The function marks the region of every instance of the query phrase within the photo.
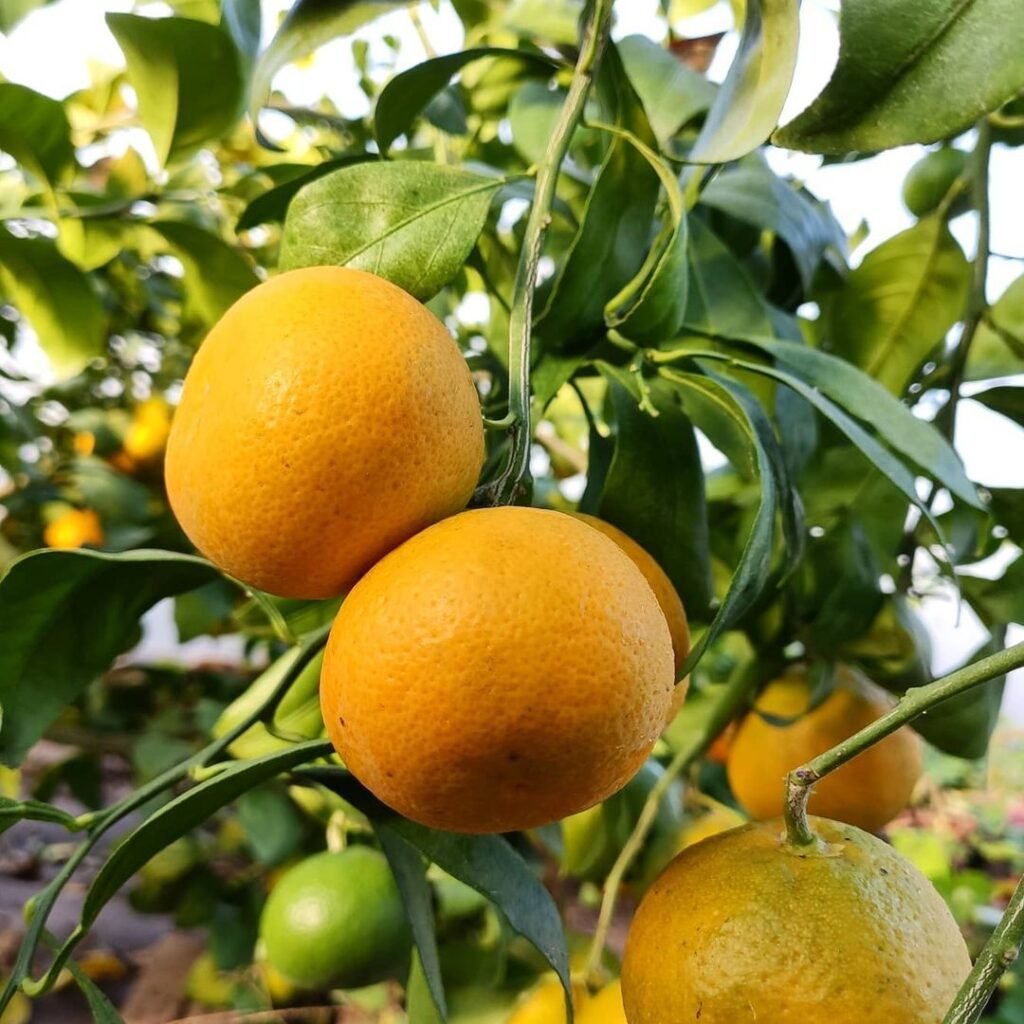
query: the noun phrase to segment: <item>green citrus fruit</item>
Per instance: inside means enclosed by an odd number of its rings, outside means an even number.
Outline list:
[[[384,855],[365,846],[354,846],[338,853],[326,852],[309,857],[286,872],[272,890],[263,911],[260,928],[267,963],[289,981],[304,989],[360,987],[379,981],[401,969],[410,947],[410,932],[399,890]]]
[[[967,153],[950,147],[945,147],[926,154],[910,169],[903,183],[903,199],[907,209],[917,217],[923,217],[935,211],[957,178],[964,176],[967,171],[969,158]],[[969,205],[965,195],[962,200],[954,203],[953,213],[965,212]]]

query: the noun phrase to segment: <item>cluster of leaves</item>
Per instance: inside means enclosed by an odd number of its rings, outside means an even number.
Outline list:
[[[176,0],[174,17],[108,16],[127,65],[60,103],[17,84],[0,82],[0,148],[13,159],[0,173],[0,468],[5,474],[0,559],[39,547],[46,521],[66,506],[95,508],[103,521],[106,553],[35,553],[13,562],[1,582],[0,758],[16,766],[37,739],[71,721],[95,728],[106,702],[89,698],[112,661],[137,639],[139,618],[161,598],[175,597],[184,635],[235,630],[276,656],[296,640],[295,664],[262,690],[249,715],[203,748],[179,746],[128,798],[79,820],[36,800],[1,806],[4,823],[39,816],[85,833],[81,851],[149,799],[198,779],[148,816],[110,856],[85,897],[83,928],[152,856],[236,801],[280,800],[277,777],[344,800],[378,835],[406,898],[419,954],[407,1000],[414,1021],[446,1014],[428,861],[501,908],[501,931],[524,935],[565,981],[569,958],[554,901],[506,839],[446,836],[397,819],[336,765],[312,765],[326,751],[316,734],[220,759],[257,718],[287,736],[273,712],[314,653],[332,609],[248,595],[192,554],[167,511],[159,471],[121,458],[134,407],[154,395],[172,398],[204,331],[266,271],[330,262],[369,269],[401,285],[444,317],[468,355],[489,418],[506,412],[509,316],[533,186],[572,80],[580,27],[594,3],[452,0],[466,34],[462,51],[431,58],[387,80],[366,43],[352,45],[371,115],[345,119],[327,101],[300,110],[272,91],[275,72],[329,39],[347,35],[402,3],[298,0],[262,53],[256,0]],[[667,47],[638,35],[607,45],[559,181],[536,299],[531,377],[536,436],[534,502],[594,512],[620,526],[657,556],[682,595],[699,638],[691,658],[697,694],[667,737],[673,749],[706,747],[729,714],[713,710],[738,637],[756,664],[853,662],[897,694],[930,678],[928,643],[913,608],[921,592],[956,585],[999,645],[1007,623],[1023,621],[1024,490],[976,491],[948,440],[961,384],[1013,375],[1024,366],[1024,277],[990,308],[949,225],[950,200],[848,268],[848,240],[828,208],[798,183],[776,174],[763,146],[778,121],[797,57],[797,0],[750,0],[734,64],[721,86],[711,83],[673,35]],[[843,8],[841,58],[830,85],[811,108],[776,134],[778,144],[837,157],[955,138],[1024,89],[1024,73],[1013,49],[1024,15],[1014,0],[947,6],[868,0]],[[940,749],[966,758],[983,755],[1000,703],[997,685],[952,702],[922,719],[921,732]],[[84,852],[42,892],[8,991],[25,979],[52,903]],[[1023,143],[1012,102],[979,135],[976,158],[983,171],[988,146]],[[23,377],[9,353],[31,332],[51,363],[52,382]],[[998,413],[1024,424],[1019,388],[997,383],[975,397]],[[1019,555],[998,580],[982,579],[969,568],[1002,548]],[[492,431],[486,477],[508,460],[511,438]],[[80,936],[76,931],[46,975],[51,982]],[[934,425],[916,413],[946,403]]]

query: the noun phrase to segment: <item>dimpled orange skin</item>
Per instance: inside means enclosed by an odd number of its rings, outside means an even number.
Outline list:
[[[783,813],[784,781],[788,772],[827,750],[882,716],[892,706],[884,694],[848,669],[838,667],[838,688],[815,709],[805,714],[812,696],[805,673],[798,670],[768,684],[756,703],[758,708],[781,719],[797,719],[783,726],[767,721],[756,713],[749,713],[740,725],[728,751],[727,770],[730,785],[737,800],[752,817],[765,820]],[[876,833],[908,806],[923,766],[919,737],[906,727],[871,747],[814,786],[809,805],[811,811]]]
[[[665,572],[649,552],[619,528],[597,517],[584,513],[574,513],[574,515],[613,540],[635,563],[649,583],[667,620],[672,640],[677,670],[682,666],[690,652],[690,634],[687,617],[683,603],[673,584]],[[682,685],[683,694],[686,687]]]
[[[673,655],[667,623],[644,576],[615,543],[570,515],[538,509],[507,507],[468,511],[430,527],[381,560],[351,591],[332,626],[321,681],[321,707],[331,740],[352,773],[380,799],[406,817],[433,827],[468,833],[495,833],[537,827],[587,808],[621,788],[642,765],[662,729],[673,692]]]
[[[698,1020],[703,1024],[861,1024],[873,1020],[889,1024],[938,1024],[972,965],[957,925],[936,890],[913,866],[882,841],[852,826],[814,818],[811,827],[828,843],[823,851],[785,846],[781,819],[747,825],[692,846],[673,861],[646,895],[633,922],[627,941],[622,978],[624,1002],[628,1024],[674,1024]]]
[[[193,361],[173,423],[166,453],[166,481],[172,509],[191,540],[213,563],[251,585],[278,595],[300,598],[327,598],[345,591],[384,554],[426,526],[465,507],[477,482],[485,450],[479,403],[468,367],[448,332],[429,310],[402,290],[377,276],[349,268],[315,267],[283,273],[244,295],[210,332]]]

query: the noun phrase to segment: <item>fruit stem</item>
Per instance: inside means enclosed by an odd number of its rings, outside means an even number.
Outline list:
[[[985,1009],[1002,975],[1018,958],[1024,939],[1024,877],[1022,877],[997,927],[977,958],[971,971],[958,993],[942,1024],[975,1024]]]
[[[836,746],[789,773],[786,782],[785,815],[788,840],[794,846],[805,846],[816,841],[807,819],[807,806],[812,786],[825,776],[848,762],[868,748],[945,701],[992,679],[1024,666],[1024,643],[1019,643],[956,671],[930,684],[908,690],[892,710]]]
[[[626,874],[641,851],[655,820],[660,803],[675,779],[706,751],[729,722],[733,720],[759,682],[764,670],[754,658],[741,663],[723,686],[703,725],[690,733],[648,795],[635,826],[605,881],[599,915],[584,971],[584,978],[590,987],[597,987],[603,978],[602,959],[618,896]]]
[[[599,58],[609,36],[613,0],[594,0],[592,12],[584,32],[580,52],[566,97],[537,173],[535,193],[528,217],[515,279],[509,319],[509,407],[511,450],[508,462],[501,475],[489,491],[496,504],[511,504],[529,491],[529,460],[532,437],[530,399],[531,342],[533,320],[533,301],[544,238],[551,221],[551,212],[559,174],[576,127],[580,124]]]

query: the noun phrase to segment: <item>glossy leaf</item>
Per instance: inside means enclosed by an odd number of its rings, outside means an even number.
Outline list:
[[[124,1020],[106,995],[78,964],[69,960],[68,969],[85,998],[92,1016],[93,1024],[125,1024]]]
[[[0,82],[0,151],[5,152],[39,179],[42,184],[52,190],[74,163],[74,152],[70,139],[70,126],[62,104],[25,86],[9,82]]]
[[[776,511],[780,498],[779,483],[774,469],[781,463],[781,455],[771,456],[763,442],[772,440],[765,434],[763,421],[758,417],[756,429],[749,416],[757,402],[743,402],[737,397],[745,392],[739,385],[706,375],[667,370],[662,375],[676,386],[683,408],[701,430],[715,443],[721,434],[721,419],[731,423],[729,430],[739,429],[747,446],[747,459],[755,465],[760,484],[759,499],[750,531],[731,579],[728,590],[710,625],[692,649],[679,675],[687,673],[699,662],[705,650],[720,634],[740,621],[761,599],[772,577],[772,568]]]
[[[80,371],[89,361],[105,352],[107,340],[107,317],[100,301],[85,274],[61,255],[53,241],[40,237],[27,238],[17,237],[0,226],[0,291],[29,323],[57,373],[65,378]]]
[[[0,619],[5,625],[5,642],[0,648],[0,703],[4,711],[0,736],[0,761],[16,766],[32,744],[36,742],[65,706],[77,699],[87,685],[138,638],[138,622],[142,614],[160,599],[198,587],[220,577],[219,571],[202,559],[168,552],[140,550],[117,555],[96,552],[43,550],[28,554],[14,561],[0,580]]]
[[[731,334],[773,334],[772,325],[764,299],[755,287],[748,274],[727,248],[699,218],[693,216],[690,220],[689,256],[690,264],[688,301],[684,317],[684,325],[708,334],[727,336]]]
[[[799,33],[799,0],[747,0],[745,20],[737,52],[726,78],[712,106],[689,159],[698,163],[725,163],[745,155],[766,141],[776,127],[791,85],[795,68]]]
[[[306,185],[342,167],[372,159],[371,154],[361,154],[325,160],[317,165],[296,170],[294,175],[276,185],[251,201],[244,210],[236,225],[236,230],[240,232],[270,222],[280,222],[284,220],[291,200]]]
[[[870,424],[888,444],[907,457],[963,501],[975,508],[983,508],[976,489],[967,476],[959,456],[934,426],[918,418],[904,405],[895,399],[877,382],[834,356],[795,342],[756,340],[756,344],[852,414]]]
[[[129,78],[137,93],[140,120],[151,137],[160,163],[191,153],[206,143],[218,139],[232,128],[243,110],[244,78],[239,53],[228,34],[216,26],[184,18],[148,18],[130,14],[107,14],[107,23],[125,55]]]
[[[495,57],[518,61],[529,71],[548,77],[560,66],[544,54],[535,51],[486,46],[432,58],[417,65],[391,79],[378,98],[374,114],[375,132],[380,152],[385,154],[398,136],[407,132],[417,116],[421,114],[434,97],[444,89],[455,75],[466,65],[482,58]]]
[[[630,134],[624,138],[638,150],[658,177],[666,196],[668,219],[636,277],[608,303],[605,313],[606,324],[637,344],[655,345],[674,336],[682,326],[687,305],[689,280],[688,251],[689,236],[684,197],[675,174],[652,149]]]
[[[82,927],[89,927],[106,904],[136,872],[163,848],[208,820],[214,813],[254,787],[299,765],[330,753],[332,749],[328,742],[313,741],[309,743],[295,745],[254,760],[232,763],[210,778],[185,791],[151,815],[117,846],[100,869],[86,893],[81,913]]]
[[[378,834],[389,831],[446,872],[486,897],[503,913],[509,925],[535,947],[561,979],[564,989],[569,993],[569,966],[565,938],[557,908],[550,894],[520,856],[503,837],[491,835],[465,835],[431,829],[401,817],[381,803],[343,769],[331,767],[304,769],[302,776],[330,788],[367,815]]]
[[[979,327],[970,350],[966,367],[967,380],[982,380],[1024,372],[1024,275],[1011,283],[991,308]]]
[[[998,413],[1010,419],[1019,425],[1024,426],[1024,388],[1009,386],[999,386],[971,395],[971,398]]]
[[[473,248],[485,222],[491,200],[503,182],[447,166],[416,162],[361,164],[340,169],[303,187],[290,205],[282,238],[281,265],[286,268],[328,264],[351,266],[384,276],[421,300],[429,299],[461,269]]]
[[[809,288],[822,261],[830,257],[841,266],[845,263],[846,240],[842,229],[827,206],[812,200],[807,193],[775,175],[762,160],[751,157],[735,168],[718,175],[704,188],[700,198],[700,203],[755,226],[776,233],[789,248],[797,267],[804,289]]]
[[[281,68],[306,55],[330,40],[347,35],[381,15],[404,6],[404,0],[296,0],[265,51],[260,56],[253,71],[249,105],[250,114],[254,124],[270,93],[274,77]]]
[[[240,56],[246,78],[251,70],[259,50],[262,23],[261,0],[221,0],[221,25],[233,41]]]
[[[597,505],[596,514],[620,528],[647,549],[672,580],[690,616],[703,619],[712,598],[707,514],[704,493],[704,476],[692,423],[680,407],[675,390],[664,381],[652,380],[650,396],[658,415],[641,408],[632,394],[612,375],[608,375],[609,396],[615,412],[614,450]]]
[[[1024,71],[1018,43],[1024,32],[1024,6],[1014,0],[860,0],[841,6],[839,60],[829,84],[810,107],[773,137],[779,146],[819,153],[873,152],[911,143],[932,143],[960,133],[986,114],[1024,90]]]
[[[239,297],[259,282],[251,265],[241,253],[218,236],[184,221],[158,220],[148,225],[170,245],[171,250],[181,261],[185,270],[185,302],[187,310],[203,322],[212,326]]]
[[[851,272],[841,290],[826,302],[827,347],[865,371],[896,395],[901,395],[925,360],[932,354],[963,313],[970,277],[969,263],[945,224],[934,216],[891,238],[870,252],[857,269]]]
[[[991,628],[1003,624],[1015,623],[1024,626],[1024,556],[1018,556],[998,579],[991,579],[962,575],[961,580],[963,591],[985,624]]]
[[[605,305],[632,279],[642,266],[650,243],[653,216],[660,182],[643,155],[623,137],[613,136],[606,156],[589,193],[580,227],[547,292],[544,308],[537,321],[537,330],[555,349],[568,350],[584,348],[591,334],[603,325]],[[614,48],[606,51],[601,67],[603,91],[618,106],[615,124],[636,136],[645,145],[653,147],[656,142],[638,99],[625,76]]]
[[[659,140],[668,140],[682,127],[711,107],[717,91],[716,86],[675,56],[663,46],[644,35],[631,35],[616,43],[624,68],[643,105],[654,133]]]
[[[376,827],[377,835],[400,890],[416,948],[414,955],[414,975],[417,987],[408,993],[410,1024],[417,1021],[447,1020],[447,1009],[436,937],[432,890],[426,876],[427,863],[416,848],[392,830],[385,821],[379,821]]]

